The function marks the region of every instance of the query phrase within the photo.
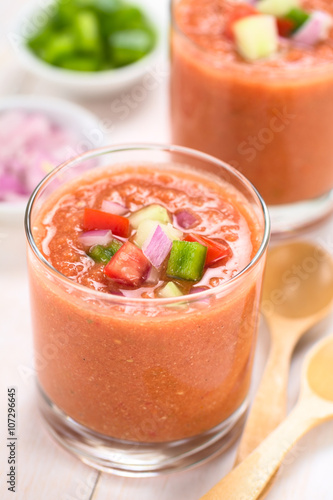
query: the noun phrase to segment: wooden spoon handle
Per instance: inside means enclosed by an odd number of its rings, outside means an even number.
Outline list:
[[[201,500],[256,500],[260,495],[287,453],[297,440],[313,427],[319,423],[320,419],[315,417],[312,408],[316,406],[310,398],[298,404],[288,418],[250,455],[236,468],[234,469],[201,498]]]
[[[291,355],[294,345],[287,341],[284,334],[282,342],[277,341],[273,341],[271,349],[262,379],[247,420],[240,443],[238,450],[235,464],[240,463],[279,425],[286,416],[287,394],[288,379]]]

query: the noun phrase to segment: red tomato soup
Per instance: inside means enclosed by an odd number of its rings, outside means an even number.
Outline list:
[[[289,38],[280,38],[278,52],[271,57],[249,62],[240,56],[230,35],[230,22],[237,2],[226,0],[174,0],[173,5],[173,26],[171,36],[171,95],[172,139],[174,143],[195,148],[213,155],[235,166],[254,184],[268,205],[285,204],[318,197],[328,192],[333,186],[333,129],[332,125],[333,109],[333,30],[329,31],[326,39],[311,46],[297,44]],[[303,0],[301,8],[310,12],[317,10],[333,15],[333,3],[329,0]]]
[[[110,172],[101,172],[87,175],[57,190],[43,206],[32,226],[33,237],[40,252],[50,266],[45,265],[30,249],[29,259],[32,311],[35,340],[36,359],[46,361],[37,365],[39,385],[51,401],[78,423],[107,436],[130,441],[155,443],[182,439],[200,434],[218,425],[235,412],[246,398],[249,388],[256,334],[264,258],[260,259],[240,276],[235,276],[247,267],[258,252],[263,239],[262,221],[243,195],[228,184],[172,167],[160,171],[147,167],[128,167]],[[160,212],[166,213],[175,238],[162,263],[151,274],[152,266],[145,261],[148,251],[137,239],[140,226],[134,218],[143,208],[158,206]],[[125,229],[114,226],[112,237],[121,245],[107,264],[93,260],[86,229],[101,224],[97,216],[106,201],[124,208],[122,218],[129,219],[129,228],[124,237],[114,234]],[[200,273],[193,279],[182,279],[177,273],[192,273],[188,262],[183,269],[179,263],[170,270],[172,253],[184,248],[206,253],[207,240],[211,245]],[[177,287],[178,295],[165,306],[162,292],[168,283]],[[180,214],[185,211],[192,216],[184,220]]]

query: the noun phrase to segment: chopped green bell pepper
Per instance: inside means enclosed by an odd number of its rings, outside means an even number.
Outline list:
[[[98,245],[93,246],[89,251],[88,254],[95,262],[99,262],[102,263],[107,264],[118,250],[121,248],[122,244],[119,240],[112,240],[112,242],[106,246]]]
[[[99,53],[101,49],[101,42],[99,34],[99,25],[98,20],[95,14],[87,10],[83,10],[80,12],[78,12],[74,20],[74,26],[76,38],[76,43],[77,49],[85,52],[94,53]]]
[[[294,25],[293,32],[297,31],[310,17],[310,14],[303,10],[304,9],[296,8],[292,8],[285,17],[287,19],[291,21]]]
[[[196,242],[178,241],[173,241],[171,252],[167,268],[167,276],[186,280],[197,281],[201,279],[203,272],[207,251],[207,247]]]
[[[116,66],[123,66],[134,62],[141,58],[151,50],[153,46],[152,36],[147,31],[140,29],[136,29],[134,30],[126,30],[114,32],[109,38],[110,49],[113,61],[115,62]]]

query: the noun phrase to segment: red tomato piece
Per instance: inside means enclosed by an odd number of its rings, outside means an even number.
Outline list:
[[[83,227],[85,231],[95,230],[102,229],[110,229],[113,234],[123,237],[129,237],[129,220],[125,217],[98,210],[97,209],[85,208],[84,212],[83,223]]]
[[[292,20],[288,19],[281,18],[277,18],[276,20],[277,24],[278,32],[281,37],[287,37],[291,35],[295,28],[295,25]]]
[[[223,240],[215,241],[209,238],[200,235],[194,234],[189,234],[185,237],[185,241],[197,242],[207,247],[207,253],[206,257],[205,266],[211,265],[226,257],[231,257],[232,253],[231,249],[228,243]]]
[[[145,280],[150,269],[151,265],[150,263],[141,250],[128,240],[114,255],[104,269],[104,273],[118,283],[127,286],[140,287]]]
[[[243,18],[254,15],[258,15],[259,13],[254,7],[248,4],[244,3],[239,3],[241,4],[236,4],[229,14],[226,20],[225,28],[224,32],[227,37],[232,40],[234,39],[233,27],[234,23]]]

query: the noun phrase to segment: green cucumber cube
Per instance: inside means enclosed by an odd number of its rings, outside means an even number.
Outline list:
[[[275,18],[270,15],[254,15],[243,18],[235,23],[233,29],[237,48],[241,56],[247,60],[252,61],[267,57],[277,52],[278,48],[278,32]]]
[[[147,220],[156,221],[167,224],[167,223],[171,222],[168,212],[163,206],[156,204],[152,204],[137,211],[131,214],[129,218],[131,225],[134,229],[137,229],[142,221]]]
[[[260,12],[264,14],[268,14],[277,17],[283,17],[292,9],[300,6],[300,0],[261,0],[256,3],[256,9]]]
[[[196,242],[178,241],[173,241],[173,243],[169,259],[166,273],[168,277],[177,278],[192,281],[197,281],[201,279],[203,272],[207,251],[207,247]]]
[[[182,296],[183,294],[179,288],[176,284],[172,282],[168,282],[165,286],[160,289],[158,293],[158,296],[162,298],[172,298]]]

